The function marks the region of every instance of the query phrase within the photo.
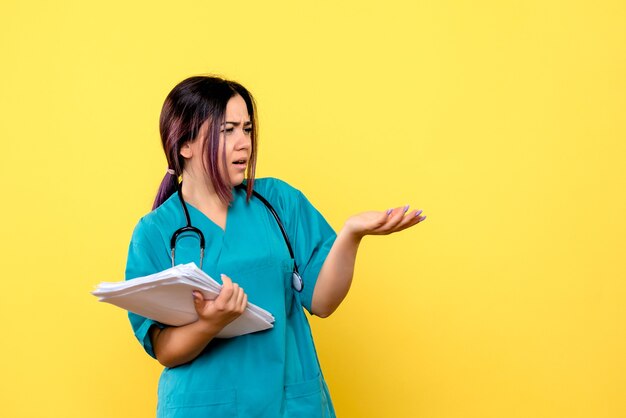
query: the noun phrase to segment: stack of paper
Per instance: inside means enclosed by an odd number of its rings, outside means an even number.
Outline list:
[[[109,303],[164,324],[175,326],[185,325],[195,321],[198,317],[194,307],[192,291],[197,290],[201,292],[205,299],[215,299],[218,295],[222,286],[192,263],[176,266],[158,273],[122,282],[101,282],[93,293],[100,301]],[[249,303],[243,314],[224,328],[216,337],[221,338],[227,338],[268,329],[273,327],[274,317],[268,312],[255,305]]]

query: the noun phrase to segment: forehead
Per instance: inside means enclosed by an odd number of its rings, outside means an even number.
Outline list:
[[[227,103],[225,115],[225,122],[246,122],[250,121],[250,118],[246,104],[243,98],[239,95],[234,95]]]

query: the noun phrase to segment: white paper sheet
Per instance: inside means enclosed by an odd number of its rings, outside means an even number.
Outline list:
[[[205,299],[216,299],[222,286],[192,263],[177,266],[151,275],[120,282],[101,282],[92,294],[100,299],[98,301],[106,302],[167,325],[176,326],[186,325],[197,320],[197,316],[193,302],[192,290],[197,290],[201,291]],[[255,305],[249,303],[243,314],[224,328],[216,337],[221,338],[227,338],[268,329],[273,327],[274,318],[270,313]]]

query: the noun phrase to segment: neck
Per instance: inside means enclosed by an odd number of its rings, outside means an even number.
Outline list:
[[[228,204],[224,203],[217,194],[214,187],[207,174],[204,172],[200,174],[191,170],[183,170],[182,179],[182,194],[186,202],[203,211],[208,210],[218,210],[227,208]]]

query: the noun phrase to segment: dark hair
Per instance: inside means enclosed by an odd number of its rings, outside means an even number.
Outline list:
[[[251,143],[251,152],[246,174],[248,200],[252,194],[256,164],[256,151],[257,125],[254,98],[240,83],[213,76],[194,76],[184,80],[174,87],[165,100],[160,117],[160,135],[169,170],[173,170],[174,174],[167,173],[161,183],[153,205],[154,210],[171,196],[178,188],[178,178],[182,173],[184,159],[180,154],[181,147],[188,141],[195,139],[199,134],[201,125],[208,120],[209,128],[204,143],[204,165],[215,190],[222,201],[229,204],[232,200],[232,190],[220,173],[218,162],[220,127],[224,120],[227,103],[233,96],[240,95],[244,100],[252,122]],[[224,154],[222,159],[224,172],[228,172]]]

